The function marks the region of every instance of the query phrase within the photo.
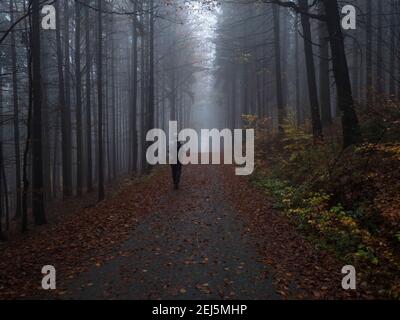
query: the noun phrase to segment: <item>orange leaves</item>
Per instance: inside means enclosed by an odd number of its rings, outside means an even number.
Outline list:
[[[349,293],[340,289],[340,263],[331,256],[316,249],[300,235],[291,221],[279,212],[271,208],[271,204],[264,193],[253,187],[247,178],[236,177],[231,168],[226,168],[224,175],[226,196],[230,199],[237,211],[241,213],[246,229],[259,242],[258,249],[263,258],[263,262],[273,269],[275,286],[278,294],[283,298],[307,298],[311,299],[344,298],[349,297]]]
[[[96,206],[87,208],[64,217],[55,224],[49,225],[38,231],[28,234],[27,238],[4,244],[0,248],[0,289],[0,299],[9,299],[21,297],[37,297],[46,293],[38,287],[41,280],[41,275],[40,271],[43,265],[51,264],[55,266],[57,271],[57,284],[59,289],[55,294],[60,296],[64,295],[63,285],[66,280],[74,279],[77,275],[94,266],[99,269],[106,261],[115,259],[115,255],[108,253],[130,236],[133,228],[141,218],[153,211],[157,207],[162,196],[169,188],[169,171],[164,168],[154,173],[150,179],[142,179],[141,183],[129,183],[107,199]],[[130,253],[118,251],[118,255],[125,256]]]

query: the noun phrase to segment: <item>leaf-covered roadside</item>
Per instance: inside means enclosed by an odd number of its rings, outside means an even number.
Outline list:
[[[57,287],[63,289],[63,282],[74,278],[81,273],[91,268],[100,266],[106,261],[114,259],[115,250],[127,238],[135,225],[139,222],[142,217],[156,209],[163,195],[169,188],[168,170],[164,168],[154,172],[151,176],[140,179],[140,181],[130,180],[113,196],[95,206],[70,215],[53,225],[45,226],[36,232],[27,235],[27,237],[11,244],[5,243],[0,245],[0,299],[8,299],[42,297],[44,293],[41,287],[41,270],[44,265],[55,265],[57,272]],[[65,293],[62,289],[52,291],[52,297],[61,296]]]
[[[265,263],[273,267],[275,284],[281,296],[292,299],[355,299],[361,297],[361,293],[344,291],[341,286],[342,276],[341,271],[342,265],[331,253],[319,250],[298,231],[295,224],[278,210],[273,208],[271,199],[246,178],[234,176],[232,168],[226,167],[224,177],[226,194],[236,209],[242,216],[248,230],[258,241],[258,248],[263,258]],[[368,297],[366,292],[362,297]]]
[[[400,173],[398,169],[400,148],[396,141],[399,130],[393,130],[383,139],[366,141],[362,144],[342,150],[333,133],[324,141],[315,142],[305,129],[294,126],[287,122],[283,135],[277,136],[270,133],[266,124],[250,118],[250,122],[257,122],[257,169],[251,180],[252,184],[267,197],[271,198],[274,208],[283,213],[319,251],[331,252],[342,265],[355,265],[357,272],[358,291],[367,297],[396,299],[400,297],[400,263],[398,234],[400,217],[399,213]],[[371,130],[364,122],[362,127],[367,133]]]

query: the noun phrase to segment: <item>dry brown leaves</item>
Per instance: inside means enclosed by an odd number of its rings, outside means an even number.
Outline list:
[[[0,299],[8,299],[42,297],[41,281],[42,277],[41,270],[44,265],[52,265],[56,267],[57,273],[57,285],[58,289],[52,292],[52,297],[60,297],[64,294],[63,283],[67,280],[74,279],[78,274],[91,268],[100,266],[106,261],[114,259],[115,248],[128,238],[133,228],[139,221],[143,217],[155,210],[162,196],[169,188],[167,176],[169,172],[168,168],[162,168],[140,182],[130,182],[114,195],[96,206],[79,211],[52,225],[44,226],[17,241],[4,244],[0,247]]]
[[[224,173],[225,192],[235,208],[243,216],[248,231],[257,238],[260,252],[264,258],[264,262],[272,267],[276,273],[274,277],[277,290],[283,297],[294,299],[358,299],[357,293],[344,291],[341,286],[342,276],[341,272],[342,266],[332,256],[327,253],[317,249],[300,234],[290,220],[272,208],[270,203],[264,194],[251,185],[247,178],[235,176],[232,168],[226,166]],[[363,294],[364,298],[369,296]]]

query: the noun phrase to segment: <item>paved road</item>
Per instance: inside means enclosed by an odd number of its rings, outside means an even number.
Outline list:
[[[255,241],[244,229],[241,218],[224,198],[220,166],[193,166],[184,168],[182,188],[178,191],[172,190],[162,198],[163,205],[159,212],[154,212],[139,224],[130,237],[115,253],[115,259],[82,275],[69,283],[65,298],[70,299],[280,299],[272,284],[272,273],[269,267],[259,261],[260,258],[256,250]]]

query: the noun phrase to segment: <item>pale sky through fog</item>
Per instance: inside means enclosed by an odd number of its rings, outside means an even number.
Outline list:
[[[198,66],[207,69],[196,74],[196,82],[193,89],[195,93],[195,103],[193,107],[193,113],[192,117],[193,121],[192,125],[195,130],[216,128],[220,127],[220,108],[216,105],[215,92],[215,81],[213,71],[215,55],[215,30],[217,22],[217,9],[211,10],[206,9],[197,1],[190,2],[191,14],[193,23],[197,26],[195,35],[200,43],[199,47],[198,58],[202,61]]]

